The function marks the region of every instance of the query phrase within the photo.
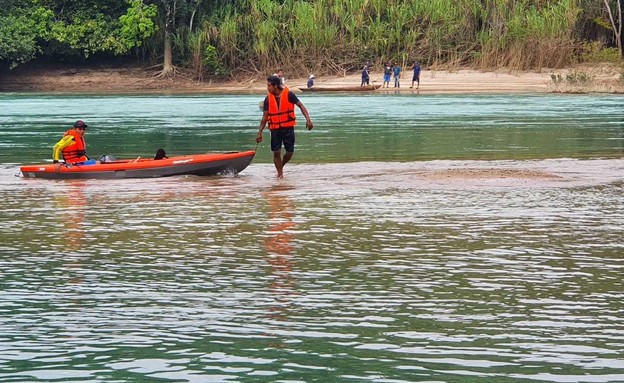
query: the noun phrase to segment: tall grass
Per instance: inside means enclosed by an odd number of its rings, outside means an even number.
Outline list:
[[[504,12],[504,23],[498,24],[496,28],[487,29],[482,31],[479,36],[481,48],[481,55],[478,64],[481,68],[506,67],[521,69],[551,67],[556,68],[569,62],[573,54],[574,46],[572,34],[580,10],[576,4],[576,0],[560,0],[556,2],[548,3],[543,7],[539,8],[526,2],[521,2],[514,4],[507,4],[497,10]]]
[[[309,0],[239,0],[230,3],[218,19],[203,23],[202,28],[211,28],[214,32],[208,33],[206,39],[217,48],[224,65],[233,70],[272,72],[279,67],[287,71],[290,76],[307,75],[311,70],[315,73],[340,73],[360,68],[365,60],[371,60],[378,71],[386,60],[405,64],[417,59],[426,66],[438,66],[469,65],[480,68],[538,69],[544,67],[559,67],[573,60],[575,42],[574,29],[581,10],[577,0]]]

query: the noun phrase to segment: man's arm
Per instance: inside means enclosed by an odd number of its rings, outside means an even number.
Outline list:
[[[306,119],[306,127],[308,130],[312,130],[313,128],[313,124],[310,117],[308,112],[306,108],[302,102],[300,101],[299,100],[296,104],[300,109],[302,113]]]
[[[258,133],[256,138],[256,142],[258,143],[262,142],[262,133],[265,127],[268,120],[268,116],[269,114],[268,110],[265,110],[261,121]]]
[[[73,144],[74,140],[74,137],[70,135],[66,135],[58,142],[54,145],[53,150],[53,162],[56,163],[58,162],[63,149]]]

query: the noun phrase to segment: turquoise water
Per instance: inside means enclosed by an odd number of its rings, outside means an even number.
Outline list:
[[[622,279],[624,244],[624,110],[621,96],[454,96],[398,95],[302,97],[316,125],[313,131],[298,130],[296,155],[286,167],[284,180],[276,181],[266,136],[253,163],[238,176],[98,181],[50,181],[18,178],[18,163],[49,161],[52,145],[75,119],[82,118],[90,125],[87,135],[90,155],[148,156],[161,146],[170,154],[252,149],[260,117],[257,96],[194,97],[81,97],[3,94],[0,103],[0,382],[620,382],[624,381],[624,283]]]
[[[309,134],[302,128],[298,137],[297,154],[293,160],[308,163],[375,161],[405,161],[451,159],[503,159],[618,157],[624,153],[624,99],[619,96],[418,96],[385,95],[381,96],[303,96],[302,100],[310,110],[316,128]],[[3,136],[0,140],[0,162],[36,162],[51,158],[51,146],[76,119],[85,119],[90,126],[87,135],[91,157],[107,154],[122,156],[150,155],[163,146],[169,153],[184,154],[211,151],[253,149],[261,113],[258,108],[259,96],[167,97],[87,97],[2,95],[0,99],[0,130]],[[269,163],[268,134],[257,161]]]

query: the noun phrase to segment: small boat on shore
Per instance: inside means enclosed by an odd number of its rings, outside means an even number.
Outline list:
[[[359,92],[374,91],[380,88],[382,85],[368,85],[364,86],[336,86],[332,87],[326,86],[314,86],[310,88],[304,88],[302,87],[298,89],[304,92]]]
[[[256,152],[252,151],[200,154],[178,156],[160,159],[144,159],[140,158],[132,159],[116,160],[87,165],[63,165],[57,170],[56,164],[24,165],[19,168],[24,178],[66,179],[113,179],[166,177],[184,175],[209,176],[224,174],[235,174],[244,170],[251,162]]]

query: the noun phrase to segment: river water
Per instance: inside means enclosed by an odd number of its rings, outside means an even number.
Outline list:
[[[126,180],[51,181],[19,178],[19,164],[50,161],[52,145],[77,118],[86,120],[89,155],[150,156],[161,146],[169,155],[252,149],[261,113],[258,109],[259,96],[130,96],[0,95],[0,382],[624,382],[624,99],[620,96],[557,95],[465,96],[384,93],[364,96],[301,96],[316,125],[311,132],[298,128],[296,153],[282,180],[276,180],[266,135],[252,164],[238,176]]]

